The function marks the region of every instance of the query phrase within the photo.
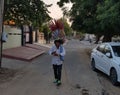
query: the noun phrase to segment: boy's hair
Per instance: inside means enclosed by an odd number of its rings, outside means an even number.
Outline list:
[[[54,43],[54,44],[59,43],[61,42],[59,40],[55,40]]]
[[[57,39],[59,40],[55,40],[54,43],[55,45],[58,41],[58,43],[63,44],[63,40],[61,39]]]
[[[59,39],[60,44],[63,44],[64,43],[63,39]]]

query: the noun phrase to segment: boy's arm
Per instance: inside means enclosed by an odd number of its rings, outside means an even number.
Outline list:
[[[55,50],[55,46],[51,46],[53,47],[49,50],[49,54],[51,55],[58,56],[58,55]]]
[[[52,55],[54,52],[54,46],[52,46],[52,47],[49,51],[49,55]]]
[[[63,48],[62,46],[63,50],[60,54],[61,56],[65,56],[66,52],[64,46]]]

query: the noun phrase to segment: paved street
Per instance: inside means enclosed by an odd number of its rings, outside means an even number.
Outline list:
[[[3,67],[5,67],[17,70],[16,76],[11,80],[7,82],[3,83],[0,84],[0,95],[119,95],[120,91],[120,87],[114,87],[110,82],[107,76],[100,72],[93,72],[91,69],[90,64],[90,60],[89,56],[87,52],[92,48],[94,47],[94,45],[87,42],[81,42],[78,40],[70,40],[65,46],[67,52],[63,66],[62,83],[63,84],[59,87],[56,87],[55,84],[51,83],[53,82],[53,72],[51,64],[51,58],[47,53],[35,59],[31,62],[27,62],[15,60],[7,59],[4,58],[3,61]]]

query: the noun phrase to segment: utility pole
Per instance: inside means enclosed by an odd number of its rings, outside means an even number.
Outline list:
[[[2,38],[3,26],[3,20],[4,8],[4,0],[0,0],[0,67],[1,69],[2,59]]]

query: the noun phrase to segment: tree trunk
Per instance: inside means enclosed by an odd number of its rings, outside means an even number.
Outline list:
[[[2,57],[2,37],[3,25],[3,17],[4,5],[4,0],[0,0],[0,67],[1,69]]]
[[[108,34],[106,34],[105,36],[104,34],[103,41],[104,42],[111,42],[112,40],[112,35]]]
[[[102,35],[98,34],[96,36],[96,40],[95,44],[99,44],[98,43]]]

